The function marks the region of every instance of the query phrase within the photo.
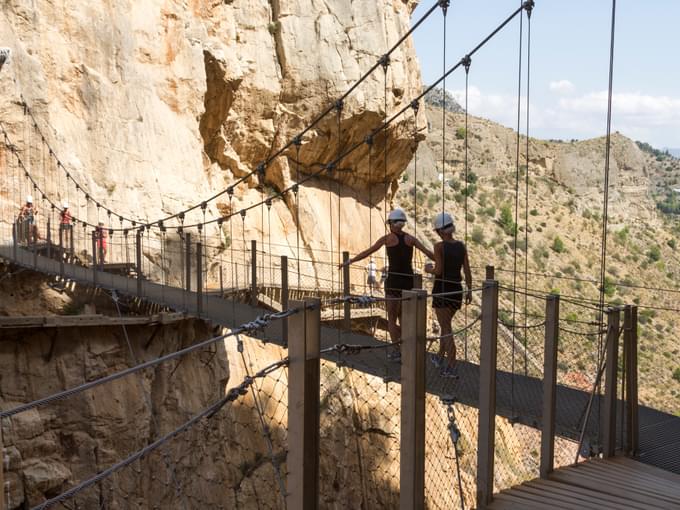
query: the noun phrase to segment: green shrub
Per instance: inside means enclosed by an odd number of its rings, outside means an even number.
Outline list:
[[[604,283],[604,294],[608,297],[610,297],[614,295],[616,291],[616,286],[614,280],[608,276],[605,276]]]
[[[478,175],[474,172],[470,170],[468,172],[467,178],[467,182],[470,184],[475,184],[478,180]]]
[[[675,239],[669,239],[666,244],[667,244],[668,248],[669,247],[673,250],[675,250],[677,246],[676,243]]]
[[[564,243],[559,236],[556,236],[553,241],[552,247],[550,248],[557,253],[562,253],[565,251],[565,247]]]
[[[660,249],[658,245],[653,245],[647,253],[649,260],[655,262],[660,260],[661,256],[661,254]]]
[[[464,127],[460,127],[456,129],[456,134],[455,132],[456,139],[461,140],[465,139],[466,134],[466,130]]]
[[[629,229],[627,226],[625,227],[614,234],[615,241],[619,244],[624,245],[628,239]]]
[[[475,227],[474,227],[471,234],[471,238],[472,242],[477,243],[475,244],[483,245],[485,240],[484,233],[481,227],[477,226]]]
[[[529,213],[532,216],[538,216],[539,214],[539,212],[535,209],[531,209]]]
[[[511,210],[509,205],[502,205],[500,212],[499,224],[502,228],[506,235],[514,235],[517,230],[517,226],[514,222]]]
[[[673,379],[679,382],[680,382],[680,367],[677,367],[673,372],[673,376],[672,374]]]

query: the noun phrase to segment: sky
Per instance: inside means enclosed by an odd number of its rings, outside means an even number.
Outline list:
[[[537,0],[531,18],[530,112],[529,131],[531,136],[547,139],[583,139],[604,135],[606,128],[607,97],[612,0]],[[680,148],[680,0],[617,0],[616,5],[616,26],[614,63],[612,129],[633,139],[647,142],[658,148]],[[518,71],[520,25],[518,16],[473,56],[469,74],[468,109],[470,114],[487,118],[513,128],[517,126]],[[492,31],[520,5],[520,0],[452,0],[446,18],[446,68],[450,68]],[[421,65],[423,84],[431,84],[443,74],[443,37],[444,19],[438,7],[414,33],[414,42]],[[527,17],[523,17],[522,94],[521,132],[526,132],[527,62]],[[462,67],[447,78],[445,88],[464,104],[465,74]],[[421,18],[437,0],[422,0],[412,16],[413,23]]]

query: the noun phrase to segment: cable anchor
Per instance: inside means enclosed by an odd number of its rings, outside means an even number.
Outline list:
[[[466,73],[467,74],[469,73],[469,69],[471,65],[471,59],[470,55],[466,55],[461,59],[460,64],[463,65]]]
[[[447,14],[447,11],[450,4],[450,0],[439,0],[439,5],[442,10],[444,16],[448,15]]]
[[[530,18],[532,13],[533,8],[535,7],[535,3],[534,0],[526,0],[523,5],[523,8],[526,10],[528,18]]]
[[[390,56],[387,54],[383,54],[385,55],[381,56],[378,62],[383,68],[383,71],[386,72],[391,62]]]

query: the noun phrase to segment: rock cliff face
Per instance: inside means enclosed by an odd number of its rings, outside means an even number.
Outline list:
[[[94,198],[122,214],[152,220],[199,202],[253,169],[290,140],[365,73],[407,29],[416,0],[228,0],[224,1],[118,0],[77,5],[63,2],[14,0],[1,6],[0,41],[14,51],[0,78],[4,91],[0,106],[3,122],[16,139],[26,125],[18,104],[21,94],[34,112],[39,126],[67,168],[90,189]],[[299,156],[291,149],[268,165],[263,183],[255,176],[235,190],[233,210],[263,199],[256,186],[279,190],[335,158],[339,151],[359,142],[383,121],[386,100],[388,116],[407,104],[420,90],[419,68],[410,39],[393,53],[386,75],[387,98],[384,97],[384,72],[379,68],[345,100],[338,133],[338,119],[334,112],[303,135]],[[372,201],[377,203],[395,180],[411,158],[413,113],[390,126],[387,137],[375,138],[374,161],[381,161],[387,147],[388,169],[369,173],[367,148],[363,147],[342,162],[334,173],[314,180],[300,190],[300,226],[303,242],[310,247],[327,247],[330,243],[329,207],[337,211],[337,204],[328,207],[328,188],[340,193],[350,209],[341,220],[346,226],[368,223],[367,184],[373,184]],[[285,243],[294,239],[295,203],[291,195],[287,201],[273,204],[271,225],[265,228]],[[259,239],[263,229],[257,209],[245,219],[245,238]],[[52,198],[74,198],[56,180],[45,183]],[[368,234],[361,229],[342,248],[353,250],[368,243]],[[208,204],[207,217],[215,217],[230,209],[226,199]],[[186,224],[203,219],[200,209],[186,218]],[[20,194],[9,192],[4,197],[12,208]],[[383,215],[375,210],[375,222]]]

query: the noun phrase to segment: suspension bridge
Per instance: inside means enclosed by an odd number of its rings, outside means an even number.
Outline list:
[[[230,507],[225,502],[209,501],[198,492],[184,490],[165,445],[182,437],[193,427],[203,427],[217,413],[236,413],[235,404],[250,394],[263,438],[264,457],[272,467],[270,491],[277,490],[273,507],[313,508],[326,488],[318,468],[325,414],[320,403],[333,395],[319,386],[354,376],[385,385],[380,397],[395,408],[395,417],[380,417],[387,435],[400,438],[376,454],[398,459],[399,473],[383,473],[397,485],[395,500],[379,502],[409,508],[434,507],[542,508],[549,504],[570,509],[584,503],[574,496],[569,507],[563,498],[582,492],[605,506],[621,503],[615,491],[583,482],[581,464],[592,477],[605,476],[626,480],[635,474],[653,482],[654,490],[637,486],[630,488],[630,507],[663,508],[679,503],[680,417],[638,403],[637,336],[637,306],[620,307],[606,302],[602,291],[598,301],[530,290],[526,255],[522,289],[518,264],[519,241],[515,230],[512,282],[499,283],[491,267],[474,279],[485,284],[472,290],[475,295],[454,335],[463,351],[457,378],[444,379],[425,357],[441,337],[426,337],[426,302],[433,297],[427,279],[415,278],[414,290],[394,299],[366,289],[362,267],[345,265],[340,275],[336,266],[350,258],[342,247],[339,219],[335,251],[332,240],[327,262],[301,257],[299,229],[295,245],[274,249],[271,237],[247,244],[242,224],[240,245],[235,239],[233,226],[249,214],[261,214],[264,236],[264,218],[275,200],[290,200],[299,215],[298,188],[315,177],[331,175],[353,151],[366,150],[370,167],[381,143],[385,176],[388,163],[387,129],[403,115],[417,116],[421,99],[459,68],[468,76],[474,55],[514,19],[527,20],[527,61],[533,1],[524,2],[437,81],[390,116],[385,98],[385,121],[356,145],[339,150],[335,158],[302,178],[299,167],[293,184],[237,211],[232,202],[237,187],[252,178],[259,179],[278,156],[299,161],[306,133],[327,116],[337,115],[339,139],[344,102],[373,72],[383,72],[386,90],[391,54],[429,17],[440,10],[446,18],[449,1],[439,1],[348,90],[295,137],[249,173],[212,196],[178,212],[151,221],[115,211],[91,193],[60,160],[26,101],[21,97],[25,123],[17,140],[3,124],[3,163],[8,200],[4,200],[0,256],[8,265],[47,274],[55,286],[79,285],[100,290],[117,303],[118,296],[127,296],[224,327],[229,331],[170,354],[139,363],[130,347],[132,367],[0,412],[3,420],[68,398],[212,346],[233,336],[243,357],[242,335],[276,344],[289,355],[252,373],[243,356],[245,378],[218,400],[176,428],[110,466],[34,506],[39,509],[92,499],[96,487],[99,508],[107,508],[102,488],[127,500],[136,489],[120,473],[158,455],[175,498],[170,505],[187,508],[195,506]],[[530,468],[520,477],[497,472],[503,468],[496,416],[511,424],[540,432],[540,454],[532,454],[535,445],[516,445],[511,454]],[[390,361],[385,354],[395,346],[378,335],[389,298],[402,302],[402,364]],[[270,413],[271,398],[256,381],[274,378],[289,396],[285,421],[276,408],[284,401],[280,397]],[[585,337],[599,340],[576,357],[589,360],[595,367],[576,369],[559,348],[578,345]],[[461,429],[476,430],[476,455],[462,457],[461,433]],[[600,288],[604,288],[606,257],[608,184],[605,189]],[[568,446],[574,467],[556,470],[555,450],[557,443]],[[222,196],[229,201],[229,214],[206,219],[207,205]],[[515,219],[519,220],[520,135],[518,106]],[[446,461],[425,453],[443,434],[449,457]],[[477,409],[477,422],[466,428],[456,416],[465,407]],[[425,424],[425,406],[438,406],[440,423]],[[30,193],[36,198],[33,213],[16,215]],[[212,228],[229,231],[229,245],[207,231]],[[595,321],[567,319],[567,310],[582,318],[596,316]],[[321,383],[320,365],[335,375]],[[504,307],[511,309],[509,323],[498,314]],[[522,88],[522,47],[520,43],[519,94]],[[388,181],[380,194],[387,211]],[[585,379],[579,387],[572,382],[576,372]],[[373,430],[370,417],[363,417],[366,430]],[[525,300],[523,312],[517,308],[518,297]],[[619,461],[620,453],[639,460]],[[442,210],[447,207],[442,179]],[[606,461],[584,460],[599,455]]]

